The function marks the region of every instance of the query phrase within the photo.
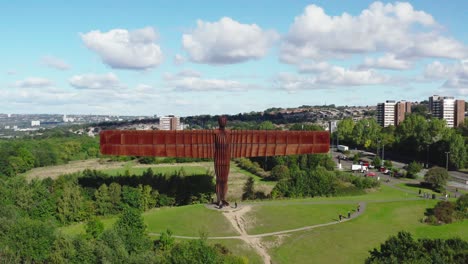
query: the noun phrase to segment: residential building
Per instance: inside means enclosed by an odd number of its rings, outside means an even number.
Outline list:
[[[392,100],[388,100],[384,103],[379,103],[377,106],[377,122],[383,127],[387,127],[392,125],[395,126],[399,125],[405,118],[406,113],[411,113],[411,102],[402,101],[398,102]]]
[[[387,127],[395,124],[395,108],[396,102],[393,100],[387,100],[385,103],[381,103],[377,104],[377,122],[383,127]]]
[[[464,123],[465,119],[465,101],[463,100],[456,100],[455,105],[455,113],[454,118],[455,116],[454,122],[454,126],[457,127]]]
[[[403,101],[398,102],[395,106],[395,126],[399,125],[402,121],[403,122],[407,113],[411,113],[411,109],[412,103],[403,100]]]
[[[40,126],[40,121],[38,120],[32,120],[31,123],[31,127],[36,126]]]
[[[180,121],[180,117],[172,116],[167,116],[163,117],[160,117],[159,120],[159,129],[162,130],[182,130],[182,127]]]
[[[438,118],[443,119],[447,122],[447,127],[457,127],[464,122],[465,108],[465,100],[457,100],[453,97],[449,96],[441,96],[435,95],[430,97],[429,98],[429,108],[432,116]]]

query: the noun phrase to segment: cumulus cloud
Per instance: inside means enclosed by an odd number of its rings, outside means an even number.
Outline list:
[[[431,80],[446,80],[441,87],[442,90],[446,90],[448,89],[460,95],[468,95],[468,60],[464,60],[456,63],[444,64],[438,61],[436,61],[426,66],[424,74],[424,78]]]
[[[144,70],[158,66],[162,62],[163,56],[160,46],[155,43],[157,39],[157,35],[154,29],[150,27],[130,31],[123,29],[114,29],[107,32],[102,32],[97,30],[89,32],[85,34],[81,34],[82,39],[87,48],[97,53],[103,62],[113,68],[137,70]]]
[[[15,82],[12,86],[14,87],[21,88],[40,88],[49,87],[53,85],[53,82],[45,78],[39,77],[30,77],[23,80],[19,80]]]
[[[71,68],[71,66],[63,60],[59,58],[51,56],[44,56],[43,58],[42,56],[41,63],[44,65],[48,67],[60,70],[67,70]]]
[[[190,70],[184,70],[174,74],[166,73],[163,77],[167,84],[167,86],[175,90],[184,91],[224,91],[233,92],[259,88],[255,85],[242,83],[234,80],[207,78],[202,78],[201,74],[198,72]]]
[[[314,72],[317,74],[311,75],[300,75],[289,73],[281,73],[277,75],[274,81],[276,87],[289,91],[303,90],[320,89],[339,86],[354,86],[387,84],[393,81],[389,76],[382,75],[371,69],[363,70],[357,70],[347,69],[343,67],[321,63],[317,65],[312,65],[302,66],[309,72]]]
[[[174,64],[179,65],[181,65],[185,63],[186,62],[186,58],[183,56],[179,54],[176,54],[174,57]]]
[[[359,66],[359,67],[364,69],[369,68],[377,68],[393,70],[405,70],[411,68],[412,64],[410,61],[400,59],[396,58],[394,54],[385,54],[384,56],[377,58],[365,58],[364,63]]]
[[[375,2],[357,16],[344,13],[340,16],[328,16],[323,9],[315,5],[310,5],[305,8],[304,13],[296,17],[282,43],[280,59],[286,63],[299,64],[308,59],[319,60],[334,58],[342,59],[354,54],[364,54],[374,52],[384,52],[392,54],[377,60],[368,61],[368,64],[383,68],[397,69],[407,67],[401,58],[439,57],[444,58],[462,58],[468,56],[468,48],[463,44],[452,38],[444,36],[439,32],[440,27],[431,15],[421,11],[414,10],[411,4],[398,2],[394,4],[384,4],[380,2]]]
[[[78,89],[116,89],[125,87],[119,80],[116,74],[110,73],[100,75],[98,74],[93,74],[75,75],[69,79],[69,84],[74,87]]]
[[[264,30],[255,24],[242,24],[228,17],[224,17],[216,22],[205,22],[201,20],[197,20],[197,28],[193,30],[190,34],[184,34],[182,42],[184,48],[187,52],[191,61],[198,63],[215,64],[230,64],[243,62],[264,57],[275,40],[278,39],[278,35],[275,31],[269,30]]]

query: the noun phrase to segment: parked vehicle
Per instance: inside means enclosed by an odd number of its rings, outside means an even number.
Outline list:
[[[369,169],[367,168],[369,167],[358,164],[353,164],[351,168],[352,171],[355,172],[357,171],[361,172],[365,172]]]
[[[349,147],[344,145],[337,145],[337,150],[343,152],[348,151],[349,149]]]
[[[376,175],[376,173],[374,172],[370,172],[366,173],[366,176],[371,177],[377,176]]]

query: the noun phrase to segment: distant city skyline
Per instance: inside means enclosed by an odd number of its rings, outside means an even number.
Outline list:
[[[206,114],[232,114],[264,110],[271,107],[296,107],[302,105],[376,105],[389,99],[413,101],[422,101],[435,94],[468,100],[468,37],[465,26],[468,1],[431,2],[427,1],[394,2],[354,1],[242,1],[170,1],[142,1],[134,2],[98,1],[61,2],[55,1],[13,1],[0,3],[0,27],[2,34],[0,76],[0,113],[41,113],[88,114],[182,116]]]

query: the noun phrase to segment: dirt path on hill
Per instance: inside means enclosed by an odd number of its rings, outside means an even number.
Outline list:
[[[230,211],[226,212],[223,212],[223,214],[228,220],[240,235],[240,239],[244,241],[254,249],[260,255],[263,260],[265,264],[271,264],[271,258],[267,251],[267,250],[260,240],[260,237],[249,236],[246,230],[246,222],[244,217],[246,213],[250,211],[252,207],[249,205],[245,205],[239,210]]]
[[[261,240],[263,237],[284,235],[290,233],[308,230],[326,226],[333,225],[348,221],[360,216],[365,212],[367,203],[365,202],[359,202],[360,208],[359,212],[355,211],[352,213],[350,218],[344,218],[340,221],[336,221],[320,224],[293,229],[284,230],[272,232],[253,235],[249,235],[246,230],[247,222],[245,216],[252,208],[253,205],[244,204],[239,210],[231,210],[223,212],[222,213],[240,235],[236,236],[208,237],[206,238],[211,240],[238,239],[242,240],[254,249],[261,257],[266,264],[271,264],[271,257],[268,252],[267,247]],[[187,239],[200,239],[200,237],[188,236],[183,236],[173,235],[174,238]],[[149,233],[149,235],[158,236],[161,234],[155,233]]]

